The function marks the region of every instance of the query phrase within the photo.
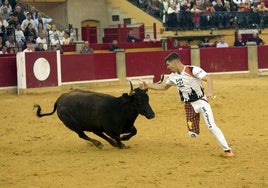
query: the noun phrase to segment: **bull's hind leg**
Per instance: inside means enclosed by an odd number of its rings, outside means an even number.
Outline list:
[[[103,146],[104,145],[100,142],[87,136],[83,131],[79,130],[79,123],[71,116],[73,115],[68,115],[68,113],[61,111],[60,113],[58,110],[58,115],[61,120],[68,128],[77,133],[79,137],[86,140],[91,142],[92,143],[97,147],[101,149]]]
[[[82,131],[74,131],[78,133],[76,134],[78,134],[80,138],[87,140],[91,142],[97,147],[101,149],[102,149],[103,145],[102,143],[97,140],[93,139],[89,137]]]

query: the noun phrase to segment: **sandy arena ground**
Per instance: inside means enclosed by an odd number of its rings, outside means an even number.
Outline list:
[[[245,77],[231,77],[224,78],[214,77],[214,87],[217,98],[211,102],[217,124],[222,130],[233,150],[236,157],[230,158],[223,157],[222,152],[214,137],[210,134],[205,125],[202,118],[201,123],[201,133],[198,138],[192,139],[187,135],[183,106],[178,99],[176,89],[172,88],[165,92],[149,91],[150,103],[156,114],[154,120],[147,120],[144,116],[139,116],[135,123],[139,133],[129,141],[124,143],[132,148],[121,150],[113,147],[104,140],[89,133],[88,134],[102,142],[105,147],[101,150],[79,138],[76,134],[65,127],[55,115],[38,119],[32,106],[36,103],[41,105],[44,112],[50,112],[57,97],[64,91],[39,94],[16,95],[6,94],[0,95],[0,188],[7,188],[80,187],[105,188],[182,188],[186,187],[193,188],[205,187],[210,188],[268,188],[268,97],[268,77],[253,78]],[[117,96],[129,91],[129,86],[114,86],[110,88],[90,88],[93,90]]]

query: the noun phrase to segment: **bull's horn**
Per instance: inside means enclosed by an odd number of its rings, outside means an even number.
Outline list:
[[[130,90],[129,95],[133,95],[134,94],[133,85],[131,81],[129,80],[128,80],[130,84]]]
[[[161,74],[160,80],[156,83],[161,84],[163,82],[164,78],[164,74]]]

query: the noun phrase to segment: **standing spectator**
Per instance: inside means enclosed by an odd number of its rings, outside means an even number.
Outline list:
[[[251,42],[256,42],[256,45],[264,45],[264,43],[263,39],[260,38],[257,32],[253,32],[251,37],[248,38],[248,41]]]
[[[117,40],[113,40],[111,46],[109,47],[109,51],[116,51],[117,49],[121,49],[118,45],[118,41]]]
[[[192,21],[194,26],[194,30],[199,30],[200,28],[200,24],[201,22],[200,17],[200,13],[203,12],[199,9],[198,9],[196,4],[194,4],[192,9],[189,11],[194,14],[193,15]]]
[[[170,29],[175,30],[177,29],[177,15],[179,12],[177,9],[176,3],[174,2],[173,2],[170,7],[169,7],[167,12],[168,16],[168,20],[167,25]]]
[[[223,28],[225,28],[227,23],[226,22],[225,12],[227,11],[223,3],[225,1],[219,0],[217,0],[215,5],[214,6],[215,11],[217,14],[215,16],[216,27],[221,28],[225,27]]]
[[[26,28],[29,24],[30,22],[33,26],[34,24],[34,20],[32,18],[32,14],[29,12],[27,12],[26,16],[27,16],[25,20],[24,19],[21,25],[21,28],[24,32]]]
[[[236,36],[236,39],[234,43],[234,46],[246,46],[246,41],[242,40],[242,35],[238,33]]]
[[[93,51],[93,48],[91,48],[88,41],[85,41],[83,46],[82,47],[80,51],[80,53],[93,53],[94,49]]]
[[[38,12],[35,7],[36,6],[31,6],[30,11],[31,15],[32,13],[32,18],[33,20],[37,19],[37,16]]]
[[[8,28],[8,23],[3,17],[3,15],[4,14],[0,13],[0,37],[2,37],[5,41],[5,36],[6,38],[5,33],[7,26]]]
[[[50,23],[51,21],[52,23],[52,18],[44,18],[42,13],[39,12],[37,15],[37,18],[34,20],[35,24],[34,24],[37,31],[38,25],[38,24],[42,24],[43,29],[46,30],[47,28],[46,29],[46,24]]]
[[[23,21],[23,20],[27,19],[26,18],[24,14],[24,12],[22,12],[21,7],[18,5],[16,5],[15,8],[14,15],[17,15],[18,19],[18,21],[21,25]]]
[[[217,48],[225,48],[230,46],[225,42],[225,40],[223,36],[222,35],[220,38],[220,43],[219,41],[216,45]]]
[[[15,31],[15,35],[16,41],[18,46],[21,47],[26,45],[26,39],[24,35],[24,33],[21,29],[21,28],[20,24],[17,24],[16,27]]]

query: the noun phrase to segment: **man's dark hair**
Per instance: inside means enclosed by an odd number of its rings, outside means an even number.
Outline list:
[[[174,53],[170,53],[167,57],[166,55],[165,62],[170,61],[177,59],[180,59],[178,54],[173,52]]]

